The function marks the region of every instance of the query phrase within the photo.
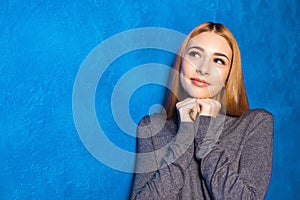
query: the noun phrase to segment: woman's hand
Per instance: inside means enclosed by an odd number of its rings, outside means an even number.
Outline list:
[[[199,115],[215,117],[217,117],[217,114],[218,116],[221,108],[221,105],[219,101],[207,98],[208,99],[197,99],[197,103],[200,107],[200,110]]]
[[[197,103],[197,99],[195,98],[186,98],[186,99],[182,101],[177,103],[176,106],[177,109],[180,116],[180,121],[183,122],[194,122],[198,113],[200,112],[200,108],[198,104]]]
[[[194,122],[198,113],[200,115],[207,116],[216,117],[219,113],[221,108],[221,104],[216,100],[210,99],[209,98],[205,99],[187,98],[186,99],[182,101],[177,103],[176,106],[179,113],[181,122]]]

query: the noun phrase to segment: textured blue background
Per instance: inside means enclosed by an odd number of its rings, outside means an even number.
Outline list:
[[[161,2],[155,1],[59,1],[0,1],[0,159],[0,199],[127,199],[133,174],[116,171],[100,163],[86,150],[80,140],[75,127],[72,114],[72,89],[76,74],[83,60],[95,46],[109,37],[122,31],[138,27],[155,26],[173,29],[187,34],[195,26],[206,21],[215,21],[224,23],[231,29],[240,44],[245,80],[251,108],[263,107],[273,113],[275,121],[274,162],[271,183],[267,199],[300,199],[300,162],[299,127],[300,109],[298,101],[300,89],[299,78],[299,34],[300,4],[298,0],[285,1],[281,0],[225,1],[190,1],[173,0]],[[119,59],[105,72],[106,78],[102,78],[98,87],[96,108],[105,130],[109,130],[109,137],[116,144],[125,149],[135,151],[135,138],[124,135],[114,123],[110,113],[110,96],[113,86],[120,76],[134,66],[148,62],[171,63],[172,57],[168,54],[150,50],[131,53]],[[137,90],[132,97],[130,108],[135,122],[147,113],[150,105],[161,102],[163,88],[155,85],[148,85]],[[151,98],[146,94],[151,89]]]

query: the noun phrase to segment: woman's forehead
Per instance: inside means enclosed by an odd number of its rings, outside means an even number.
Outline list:
[[[198,35],[190,39],[188,43],[187,48],[197,47],[201,47],[204,51],[211,52],[217,52],[225,54],[231,57],[232,51],[230,47],[230,46],[225,38],[213,32],[203,32]]]

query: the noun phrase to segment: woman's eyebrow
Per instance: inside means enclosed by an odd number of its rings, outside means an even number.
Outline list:
[[[189,50],[193,48],[197,49],[204,52],[205,51],[202,47],[198,46],[192,46],[187,49]]]
[[[227,58],[228,61],[230,61],[228,57],[228,56],[225,55],[225,54],[217,52],[216,52],[212,55],[221,56]]]

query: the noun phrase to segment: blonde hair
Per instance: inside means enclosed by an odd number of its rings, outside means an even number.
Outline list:
[[[239,116],[249,109],[247,97],[242,73],[240,51],[237,43],[233,35],[228,28],[219,23],[207,22],[196,27],[190,32],[181,45],[179,49],[173,64],[173,68],[175,72],[171,72],[169,79],[169,88],[165,95],[165,102],[164,107],[166,111],[167,117],[169,119],[171,118],[177,121],[176,103],[184,98],[187,94],[181,86],[179,78],[181,69],[181,64],[188,44],[191,39],[196,36],[203,32],[213,32],[225,38],[227,41],[232,51],[232,60],[230,68],[229,74],[225,83],[225,87],[221,90],[217,96],[217,100],[222,104],[221,112],[228,115],[235,116]]]

